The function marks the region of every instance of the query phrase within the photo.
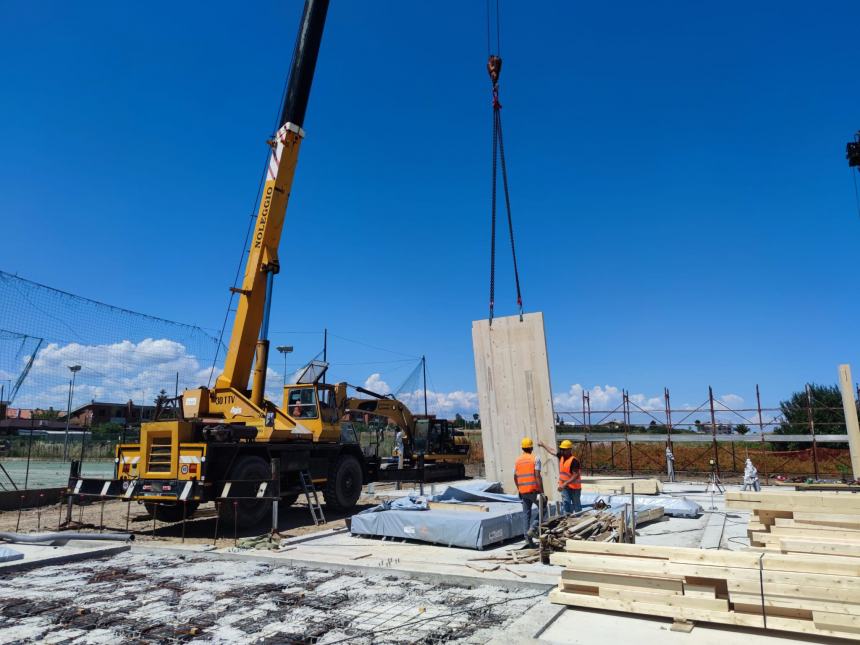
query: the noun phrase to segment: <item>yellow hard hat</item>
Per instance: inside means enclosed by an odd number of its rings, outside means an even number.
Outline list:
[[[562,440],[559,447],[562,449],[569,449],[573,447],[573,443],[569,440]]]
[[[522,439],[521,444],[521,448],[525,449],[528,448],[533,448],[533,442],[531,438],[527,437],[526,437]]]

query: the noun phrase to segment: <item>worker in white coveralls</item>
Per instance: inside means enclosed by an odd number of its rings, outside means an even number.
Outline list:
[[[539,518],[539,511],[532,506],[542,503],[543,485],[541,474],[541,463],[540,458],[533,454],[533,440],[527,437],[522,439],[521,444],[522,453],[515,462],[514,479],[522,505],[525,519],[526,539],[526,546],[531,548],[535,546],[533,539],[537,534]]]
[[[674,460],[675,460],[670,444],[666,446],[666,460],[668,480],[670,482],[675,482]]]
[[[756,467],[752,464],[751,459],[747,458],[745,464],[743,490],[752,490],[757,492],[761,490]]]

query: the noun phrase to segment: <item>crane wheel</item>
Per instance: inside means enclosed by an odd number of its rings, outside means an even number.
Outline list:
[[[272,505],[271,500],[265,499],[260,500],[246,499],[233,500],[227,499],[221,501],[220,508],[221,520],[230,526],[247,527],[259,524],[266,516],[271,514]],[[229,476],[229,480],[248,480],[259,481],[271,479],[271,465],[267,460],[261,457],[248,455],[238,459],[231,470]]]
[[[362,492],[362,468],[357,458],[351,455],[341,455],[335,462],[329,472],[323,492],[324,499],[327,507],[337,511],[345,511],[354,507]]]
[[[170,504],[156,503],[149,503],[145,502],[144,505],[150,516],[155,516],[158,521],[171,523],[183,521],[183,505],[179,502]],[[199,506],[199,502],[187,502],[185,510],[185,518],[190,519]]]

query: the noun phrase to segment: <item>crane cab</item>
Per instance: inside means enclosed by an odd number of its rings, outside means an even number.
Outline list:
[[[340,419],[342,415],[339,410],[337,390],[335,386],[321,382],[328,368],[328,363],[312,361],[292,375],[284,389],[282,411],[298,425],[305,428],[313,434],[314,441],[341,441]]]

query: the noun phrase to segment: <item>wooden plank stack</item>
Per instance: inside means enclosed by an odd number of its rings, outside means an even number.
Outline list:
[[[565,552],[551,554],[550,562],[564,567],[558,588],[549,593],[551,601],[572,606],[673,618],[677,622],[699,621],[778,630],[802,634],[860,640],[860,558],[817,555],[721,551],[675,547],[568,540]]]
[[[751,546],[770,551],[786,553],[801,553],[860,557],[860,494],[844,492],[726,492],[726,506],[730,509],[751,511],[748,532]]]
[[[628,494],[634,491],[640,495],[655,495],[661,493],[663,489],[660,481],[655,478],[621,478],[598,476],[582,476],[582,491],[587,492],[595,492],[601,494]]]
[[[627,532],[622,524],[623,518],[621,514],[602,511],[587,511],[580,516],[563,516],[546,521],[542,526],[541,537],[544,548],[551,551],[564,551],[568,540],[584,540],[602,542],[613,542],[626,541]],[[663,507],[656,507],[636,512],[636,526],[664,517],[664,513]]]

